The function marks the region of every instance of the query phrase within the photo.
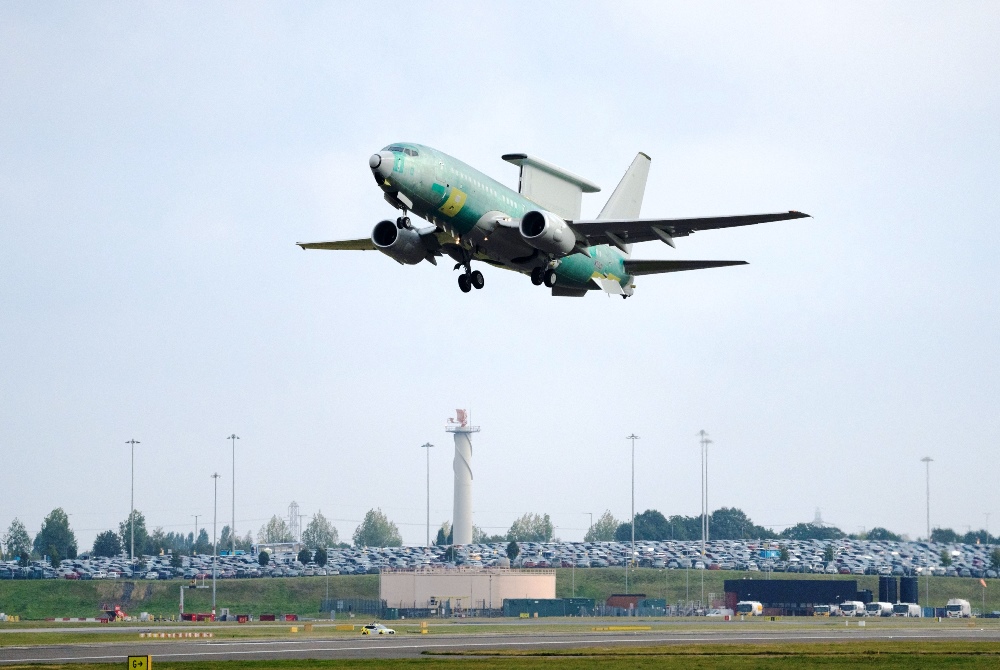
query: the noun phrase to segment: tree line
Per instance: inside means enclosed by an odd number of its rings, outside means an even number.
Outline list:
[[[118,525],[117,531],[110,529],[97,535],[92,548],[92,555],[110,557],[130,553],[134,533],[135,555],[212,553],[212,543],[205,529],[187,533],[165,532],[161,526],[148,531],[144,515],[137,509]],[[891,541],[900,541],[902,536],[878,526],[864,533],[849,535],[829,524],[800,523],[778,532],[755,524],[741,509],[723,507],[709,514],[709,534],[711,539],[744,540],[829,540],[846,538]],[[46,516],[33,540],[22,522],[16,517],[0,540],[0,558],[19,559],[22,563],[48,556],[55,567],[61,560],[77,558],[78,542],[63,508],[56,508]],[[635,540],[697,540],[701,538],[701,517],[677,515],[667,517],[657,510],[649,509],[635,516]],[[514,521],[506,533],[490,535],[473,526],[473,543],[549,542],[554,540],[554,526],[548,514],[527,513]],[[403,545],[398,528],[378,507],[368,511],[351,538],[354,547],[389,547]],[[340,541],[338,529],[318,510],[301,534],[301,544],[310,551],[351,545]],[[632,523],[617,519],[606,510],[587,531],[584,541],[629,541],[632,537]],[[949,528],[934,528],[931,533],[931,541],[941,543],[1000,544],[1000,538],[982,530],[960,534]],[[289,543],[297,541],[285,519],[275,514],[256,534],[257,543]],[[446,521],[438,528],[435,543],[440,546],[451,546],[453,539],[451,524]],[[230,526],[224,525],[218,539],[219,549],[227,549],[234,543]],[[255,540],[249,531],[245,536],[235,538],[235,549],[249,551]]]

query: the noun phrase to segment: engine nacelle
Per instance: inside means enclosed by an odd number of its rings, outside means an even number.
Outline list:
[[[425,259],[427,251],[422,242],[418,233],[410,228],[398,228],[394,222],[387,220],[379,222],[374,228],[371,239],[378,250],[387,255],[401,264],[415,265]]]
[[[571,253],[575,246],[577,241],[575,234],[565,220],[549,212],[541,210],[534,210],[524,214],[521,220],[519,228],[522,238],[533,247],[558,257],[565,256]]]

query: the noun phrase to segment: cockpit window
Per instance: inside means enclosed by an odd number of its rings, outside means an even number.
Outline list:
[[[408,156],[413,156],[415,157],[419,155],[419,152],[415,149],[410,148],[397,145],[391,145],[385,149],[386,151],[403,153]]]

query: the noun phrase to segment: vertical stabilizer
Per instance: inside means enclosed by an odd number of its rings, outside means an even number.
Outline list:
[[[598,216],[597,220],[618,219],[635,219],[639,218],[645,188],[651,160],[645,153],[639,152]],[[623,250],[628,258],[631,254],[632,244],[623,244]]]
[[[651,160],[646,154],[639,152],[602,210],[597,219],[634,219],[639,218],[645,188]]]

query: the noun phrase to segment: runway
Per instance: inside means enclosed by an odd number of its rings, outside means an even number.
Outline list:
[[[418,657],[425,652],[459,654],[463,651],[573,649],[608,646],[639,646],[711,644],[826,643],[867,640],[958,641],[981,641],[1000,642],[1000,628],[990,627],[891,628],[881,629],[870,628],[761,630],[759,626],[735,627],[723,630],[654,631],[637,633],[575,633],[447,634],[336,638],[237,640],[192,640],[91,643],[0,648],[0,665],[24,663],[108,663],[122,661],[129,655],[150,655],[158,662],[181,661],[296,659],[389,659]]]

